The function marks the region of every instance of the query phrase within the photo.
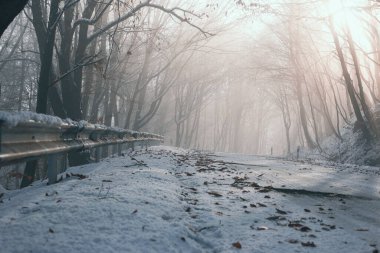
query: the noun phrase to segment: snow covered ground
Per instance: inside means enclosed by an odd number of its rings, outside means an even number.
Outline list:
[[[368,167],[326,167],[279,160],[273,158],[235,154],[209,153],[183,150],[160,146],[134,152],[121,157],[107,159],[100,163],[70,169],[59,183],[47,186],[45,180],[25,189],[14,191],[5,191],[0,201],[0,252],[181,252],[375,252],[380,246],[380,169]]]

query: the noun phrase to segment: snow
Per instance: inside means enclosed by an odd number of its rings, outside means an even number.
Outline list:
[[[323,140],[320,145],[323,152],[317,149],[309,150],[301,150],[300,154],[300,158],[309,161],[316,161],[320,163],[327,160],[332,162],[350,164],[378,166],[380,166],[380,142],[375,140],[371,143],[368,143],[364,140],[359,131],[354,131],[354,119],[351,119],[351,125],[346,125],[340,129],[342,138],[340,141],[335,135],[332,135]],[[293,159],[296,157],[296,153],[291,155]]]
[[[159,146],[144,150],[138,150],[120,157],[106,159],[100,163],[71,168],[64,175],[73,175],[54,185],[46,185],[46,181],[36,183],[28,188],[5,192],[0,204],[0,238],[1,252],[102,252],[338,252],[373,252],[380,244],[380,219],[378,215],[380,208],[380,168],[362,167],[348,168],[313,165],[258,156],[218,153],[209,153]]]
[[[117,132],[126,132],[130,134],[149,134],[151,133],[139,132],[131,130],[126,130],[121,128],[115,127],[109,127],[104,125],[98,124],[92,124],[86,121],[82,120],[78,122],[72,120],[68,118],[66,119],[62,119],[58,117],[49,115],[42,114],[26,111],[16,112],[12,112],[0,111],[0,126],[2,125],[10,128],[18,126],[19,124],[31,122],[40,123],[50,126],[54,126],[59,127],[65,125],[75,126],[81,129],[88,127],[91,127],[96,129],[100,129],[109,130]],[[161,137],[163,136],[156,135],[156,137]]]
[[[10,112],[0,111],[0,122],[4,125],[8,127],[14,127],[20,124],[20,123],[31,122],[37,122],[46,124],[52,126],[57,126],[61,125],[65,122],[64,121],[58,117],[49,115],[41,114],[36,113],[27,111],[17,112]]]

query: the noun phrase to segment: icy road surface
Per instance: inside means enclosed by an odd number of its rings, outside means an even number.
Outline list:
[[[107,159],[103,162],[70,169],[62,181],[54,185],[47,186],[45,180],[23,190],[5,192],[0,201],[0,252],[34,252],[38,253],[71,252],[245,252],[376,252],[380,245],[380,169],[364,167],[326,167],[246,155],[215,154],[181,150],[162,146],[134,152],[123,157]]]

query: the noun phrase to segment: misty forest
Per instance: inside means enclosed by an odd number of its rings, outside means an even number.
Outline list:
[[[375,1],[341,1],[337,0],[305,1],[156,1],[35,1],[30,2],[2,34],[0,56],[1,86],[0,109],[7,111],[27,110],[128,129],[150,131],[164,135],[167,143],[180,147],[246,153],[287,155],[298,148],[317,149],[328,159],[331,155],[321,145],[326,138],[333,137],[335,142],[345,141],[342,127],[351,126],[363,134],[360,138],[372,140],[377,136],[374,108],[380,97],[380,67],[379,4]]]
[[[133,134],[152,133],[151,138],[161,138],[162,146],[130,151],[126,157],[129,166],[155,170],[155,156],[162,163],[158,168],[164,168],[174,175],[190,176],[193,181],[181,181],[194,192],[184,194],[188,212],[201,202],[188,202],[188,195],[198,191],[194,172],[183,172],[181,167],[195,169],[196,173],[206,173],[199,187],[221,187],[205,191],[208,197],[221,199],[231,193],[207,172],[226,175],[228,184],[243,191],[248,187],[258,192],[273,192],[273,196],[266,195],[257,203],[246,204],[244,208],[267,208],[269,199],[284,194],[305,194],[311,197],[301,201],[303,206],[319,197],[332,207],[319,207],[318,215],[338,208],[346,222],[352,218],[338,207],[349,198],[354,211],[365,205],[369,212],[359,212],[372,217],[349,226],[361,236],[345,230],[337,231],[339,224],[326,226],[326,220],[321,224],[323,232],[332,230],[332,235],[319,235],[305,239],[278,238],[293,247],[286,250],[275,240],[274,245],[267,246],[268,238],[280,236],[278,231],[267,236],[255,235],[260,244],[244,242],[244,236],[229,241],[228,228],[216,228],[223,236],[212,234],[207,224],[200,228],[194,225],[189,233],[198,234],[190,239],[184,235],[175,247],[171,244],[176,236],[171,226],[160,249],[141,239],[131,239],[132,248],[114,248],[109,251],[99,242],[91,242],[95,248],[70,248],[67,252],[88,252],[99,247],[108,252],[225,252],[256,249],[260,252],[300,252],[314,248],[324,252],[339,252],[329,242],[348,241],[346,252],[378,252],[380,227],[380,219],[374,216],[380,206],[380,135],[380,1],[373,0],[13,0],[0,2],[0,137],[5,143],[0,152],[0,163],[5,169],[0,174],[3,193],[16,198],[11,189],[27,186],[20,181],[52,178],[31,168],[38,165],[29,159],[21,160],[23,169],[18,165],[16,174],[4,151],[20,144],[7,144],[6,130],[1,138],[1,121],[6,125],[12,115],[28,112],[54,116],[67,122],[131,130]],[[286,215],[298,216],[297,211],[282,210],[285,200],[278,200],[273,219],[262,216],[283,229],[292,229],[293,233],[319,231],[314,225],[297,223]],[[115,172],[112,180],[104,179],[94,195],[109,201],[118,197],[105,185],[125,175]],[[87,172],[79,171],[64,175],[60,190],[64,190],[67,175],[86,180]],[[26,242],[18,247],[8,242],[9,253],[30,247]],[[252,225],[250,231],[272,231],[271,225],[260,226]],[[32,246],[33,252],[54,252],[41,246]],[[132,207],[127,211],[136,216],[144,210]],[[218,210],[216,214],[226,221],[227,211]],[[276,170],[265,180],[260,177],[268,174],[268,167]],[[309,207],[302,206],[300,213],[313,212]],[[177,160],[172,170],[168,158]],[[69,154],[70,167],[74,160],[79,158]],[[7,226],[0,214],[0,228]],[[151,191],[162,191],[156,186],[153,182]],[[226,205],[235,214],[238,207]],[[140,178],[147,185],[152,178]],[[54,235],[55,228],[43,228]],[[212,218],[204,219],[199,224],[208,223]],[[241,228],[231,229],[235,236]],[[1,214],[7,202],[0,204]],[[63,235],[62,243],[70,244]],[[235,224],[243,219],[236,216]],[[109,169],[101,162],[98,166]],[[198,220],[193,214],[191,222]],[[21,232],[15,228],[14,236]]]

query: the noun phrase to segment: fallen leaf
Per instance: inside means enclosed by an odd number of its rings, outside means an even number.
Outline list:
[[[135,210],[131,213],[134,214],[138,212],[137,208],[136,210]]]
[[[87,178],[88,176],[81,174],[77,174],[71,173],[71,176],[78,177],[79,181],[80,180]]]
[[[299,241],[295,239],[290,239],[286,241],[290,243],[293,244],[297,244]]]
[[[219,193],[214,191],[209,191],[211,192],[206,192],[209,194],[215,197],[222,197],[223,195]]]
[[[316,247],[315,243],[313,242],[301,242],[301,245],[305,247]]]
[[[260,184],[259,186],[258,184],[254,182],[250,184],[250,186],[256,188],[260,188]]]
[[[270,216],[272,217],[268,217],[265,219],[270,220],[277,220],[281,218],[281,216]]]
[[[276,208],[276,212],[283,215],[287,214],[288,213],[284,211]]]
[[[369,229],[365,228],[359,228],[355,230],[361,232],[369,231]]]
[[[305,226],[301,227],[299,230],[302,232],[308,232],[312,230],[308,227],[306,226]]]
[[[312,212],[308,209],[304,209],[305,212]]]
[[[269,228],[265,226],[259,226],[261,227],[257,227],[257,230],[261,231],[266,230],[270,229]]]
[[[238,249],[241,249],[242,247],[241,243],[240,242],[236,242],[232,244],[233,246],[234,247]]]
[[[303,225],[296,222],[289,222],[288,226],[291,227],[296,228],[303,227]]]
[[[54,233],[54,230],[50,228],[49,229],[49,233]]]
[[[258,191],[260,193],[267,193],[271,191],[271,188],[263,188]]]

